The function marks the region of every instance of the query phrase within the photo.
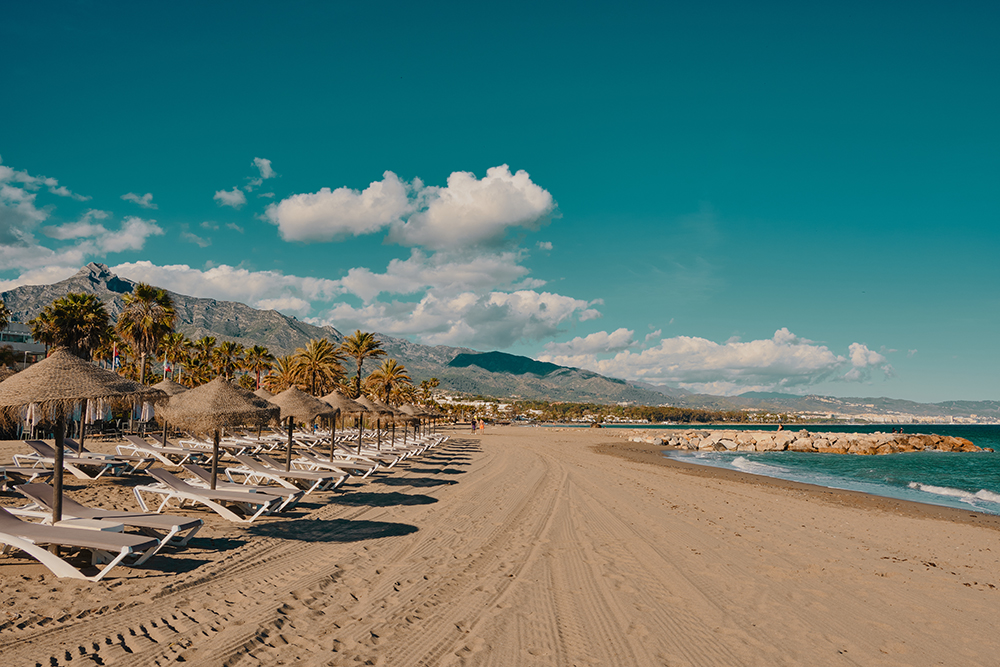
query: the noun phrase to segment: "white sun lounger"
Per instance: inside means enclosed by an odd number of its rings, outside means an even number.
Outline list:
[[[272,465],[263,465],[249,456],[237,455],[236,459],[242,466],[238,468],[229,468],[226,472],[227,476],[235,473],[244,475],[250,484],[256,484],[264,480],[269,480],[288,488],[300,488],[297,484],[308,485],[306,496],[314,491],[331,490],[335,489],[347,479],[348,475],[342,471],[335,473],[310,472],[298,470],[285,471],[282,466],[269,457],[263,456],[262,460],[270,460]]]
[[[170,467],[179,466],[189,462],[197,463],[211,456],[211,452],[199,449],[169,445],[165,446],[152,444],[141,438],[131,435],[124,435],[129,444],[116,446],[116,450],[121,454],[128,452],[141,453],[154,458],[166,466]]]
[[[82,457],[73,456],[71,452],[64,452],[63,468],[78,478],[88,480],[94,480],[109,472],[115,475],[120,474],[123,469],[129,465],[127,462],[104,458]],[[36,465],[43,465],[54,466],[56,453],[53,447],[42,441],[29,441],[23,441],[36,452],[28,455],[15,454],[12,459],[19,465],[26,462]],[[98,472],[93,476],[81,468],[99,468]]]
[[[300,488],[291,489],[281,486],[255,486],[227,481],[217,480],[217,488],[241,491],[253,491],[270,495],[283,496],[284,502],[275,508],[273,512],[279,512],[294,507],[306,493]],[[195,476],[194,484],[202,488],[207,488],[211,480],[210,471],[194,464],[183,464],[183,469]]]
[[[19,549],[44,565],[56,576],[94,581],[98,581],[128,556],[138,555],[135,565],[141,564],[156,551],[160,543],[155,538],[107,531],[44,525],[22,521],[0,506],[0,544],[4,545],[3,553],[12,548]],[[107,563],[96,576],[87,576],[71,564],[48,550],[45,546],[55,546],[87,550],[91,551],[93,564]]]
[[[145,511],[150,511],[142,493],[164,497],[156,511],[158,514],[172,500],[177,500],[181,503],[203,504],[231,522],[248,523],[273,510],[282,499],[278,496],[262,493],[224,489],[211,490],[191,485],[164,469],[155,468],[145,471],[160,484],[134,487],[133,492],[141,508]],[[245,516],[241,516],[221,503],[231,503],[243,512]]]
[[[139,529],[145,535],[156,538],[161,542],[150,555],[156,553],[169,543],[184,547],[200,529],[204,523],[201,519],[165,514],[141,513],[93,508],[81,504],[64,494],[62,508],[64,517],[91,519],[118,523]],[[35,504],[38,509],[51,510],[54,503],[54,489],[46,484],[37,483],[19,485],[15,489]]]
[[[299,458],[292,461],[293,465],[298,464],[299,468],[309,471],[323,470],[344,471],[363,479],[367,477],[381,466],[378,462],[367,462],[355,457],[355,459],[339,458],[335,456],[333,462],[328,459],[324,459],[314,454],[300,451]]]

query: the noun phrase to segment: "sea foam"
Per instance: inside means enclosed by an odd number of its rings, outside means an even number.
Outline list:
[[[958,489],[923,484],[916,482],[909,482],[908,487],[917,490],[937,495],[957,498],[972,505],[977,505],[976,500],[1000,504],[1000,494],[984,489],[978,491],[974,493]]]

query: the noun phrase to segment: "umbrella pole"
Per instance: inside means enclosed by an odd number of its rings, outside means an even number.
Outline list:
[[[395,443],[395,421],[393,421],[392,424],[392,434],[391,439],[392,437],[392,443]]]
[[[82,456],[84,448],[85,429],[86,417],[89,401],[89,399],[85,399],[83,405],[80,422],[80,428],[78,444],[78,454]]]
[[[63,473],[64,451],[65,423],[65,416],[60,412],[56,420],[55,431],[54,435],[55,441],[55,449],[54,472],[53,476],[54,498],[52,518],[52,525],[56,525],[62,519],[63,497]]]
[[[335,438],[336,422],[336,414],[331,420],[331,432],[330,455],[330,462],[332,463],[334,459]]]
[[[286,451],[286,458],[285,467],[286,472],[290,471],[292,452],[293,428],[293,417],[288,417],[288,435]]]
[[[162,446],[165,447],[167,446],[167,439],[168,425],[166,419],[164,419],[163,431],[162,442]]]
[[[214,430],[213,445],[213,454],[211,472],[211,482],[210,486],[211,490],[216,490],[217,484],[219,454],[220,442],[220,433],[219,429]]]
[[[362,441],[363,419],[363,414],[357,419],[358,427],[358,455],[362,454],[361,453],[362,447]]]
[[[376,426],[377,440],[377,450],[380,451],[381,447],[381,441],[380,418],[380,414],[377,418]]]

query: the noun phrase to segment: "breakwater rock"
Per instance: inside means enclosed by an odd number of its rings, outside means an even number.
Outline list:
[[[806,430],[792,431],[720,431],[716,430],[656,431],[628,430],[621,435],[631,441],[670,446],[685,450],[762,452],[771,451],[790,451],[846,454],[875,455],[917,451],[973,452],[984,450],[967,439],[933,434],[859,433],[810,432]]]

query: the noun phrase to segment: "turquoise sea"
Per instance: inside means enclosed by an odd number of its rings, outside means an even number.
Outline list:
[[[725,468],[832,488],[858,491],[876,495],[1000,515],[1000,425],[903,425],[907,433],[933,433],[967,438],[978,446],[993,448],[996,452],[965,453],[915,452],[878,456],[867,456],[786,452],[709,452],[669,451],[664,454],[670,458],[695,464]],[[809,426],[809,432],[889,432],[894,426],[838,426]],[[730,427],[709,427],[730,431]]]

